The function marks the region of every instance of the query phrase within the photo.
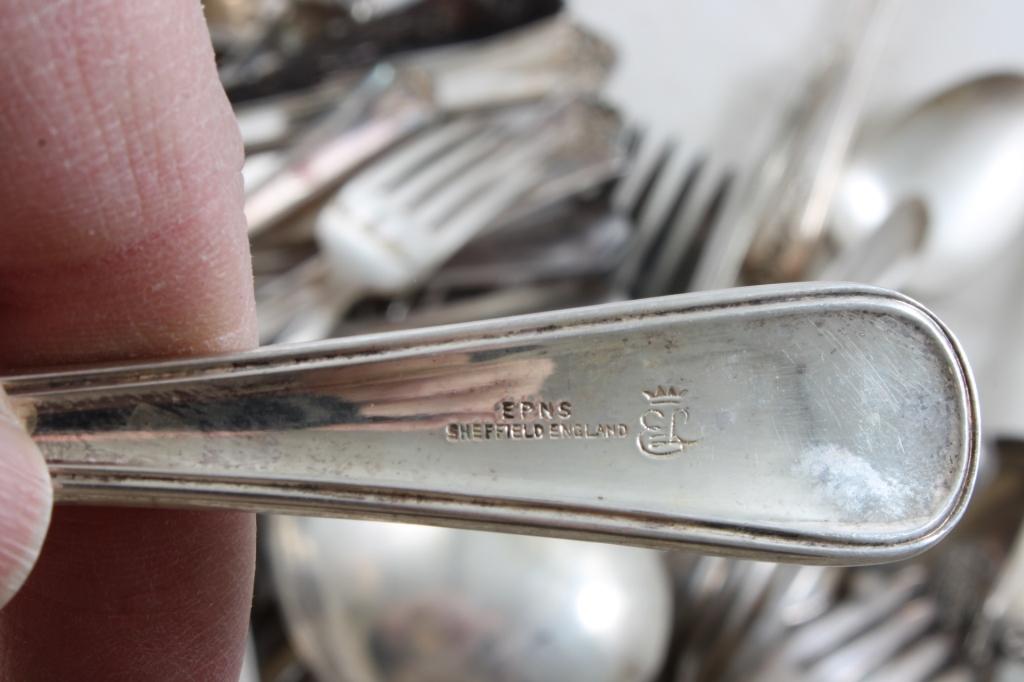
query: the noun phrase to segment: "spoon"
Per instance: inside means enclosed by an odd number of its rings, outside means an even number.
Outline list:
[[[851,157],[835,198],[829,221],[831,238],[840,254],[872,241],[889,240],[887,266],[869,281],[931,299],[960,289],[1024,228],[1024,200],[1020,191],[1024,184],[1024,78],[1000,73],[971,80],[933,97],[893,123],[868,132]],[[909,241],[898,234],[908,234],[907,221],[892,218],[916,202],[921,213],[915,219],[919,236]],[[835,278],[839,272],[826,272],[823,278]]]
[[[672,598],[666,569],[658,552],[600,544],[378,522],[276,516],[269,519],[266,537],[272,571],[293,648],[321,681],[398,682],[415,679],[451,682],[555,680],[587,680],[593,682],[644,682],[653,678],[662,664],[669,635]]]
[[[970,372],[955,340],[928,311],[898,294],[866,287],[816,284],[755,288],[618,303],[468,324],[265,349],[233,355],[10,377],[2,383],[49,463],[57,500],[145,505],[210,506],[383,518],[666,547],[688,547],[773,560],[867,564],[906,557],[933,545],[953,527],[967,503],[977,468],[977,407]]]

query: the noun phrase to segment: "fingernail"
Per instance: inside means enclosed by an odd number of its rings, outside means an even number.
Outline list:
[[[7,397],[0,387],[0,607],[6,604],[24,583],[41,550],[49,523],[52,505],[52,486],[44,458],[17,418]]]

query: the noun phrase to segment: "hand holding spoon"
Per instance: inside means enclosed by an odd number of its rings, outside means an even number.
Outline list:
[[[452,326],[265,349],[236,355],[12,377],[2,382],[50,464],[59,500],[146,505],[207,506],[387,519],[648,545],[682,547],[775,560],[853,564],[900,559],[933,545],[951,528],[967,504],[977,464],[977,406],[969,369],[953,337],[928,311],[898,294],[864,286],[815,284],[761,287],[644,300]]]

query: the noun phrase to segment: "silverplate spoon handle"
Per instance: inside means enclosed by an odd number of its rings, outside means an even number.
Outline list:
[[[174,506],[203,506],[388,519],[659,546],[684,546],[713,552],[792,561],[853,564],[900,559],[937,543],[958,519],[969,497],[977,464],[977,406],[969,368],[950,333],[924,308],[899,294],[855,285],[800,284],[749,288],[620,303],[467,324],[264,349],[235,355],[12,377],[2,380],[50,464],[59,501]]]

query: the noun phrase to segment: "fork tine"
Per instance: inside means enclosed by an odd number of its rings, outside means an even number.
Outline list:
[[[808,677],[813,680],[860,680],[873,672],[900,649],[925,633],[935,622],[937,615],[937,605],[925,597],[920,597],[902,606],[900,610],[851,642],[830,653],[809,668]]]
[[[700,177],[703,166],[703,160],[698,159],[684,174],[678,188],[674,193],[667,209],[658,221],[652,221],[654,228],[648,231],[648,238],[644,241],[634,286],[630,292],[635,297],[640,297],[657,295],[658,288],[656,283],[652,281],[652,276],[656,274],[666,255],[666,247],[671,240],[672,229],[677,223],[683,208],[691,196]]]
[[[642,127],[638,125],[630,125],[625,128],[622,135],[624,156],[627,163],[633,163],[636,159],[642,144],[644,132]]]
[[[471,126],[455,122],[430,131],[428,141],[418,140],[379,161],[348,184],[325,210],[338,219],[333,222],[318,220],[317,239],[340,271],[345,271],[374,291],[389,292],[411,286],[444,263],[466,241],[506,219],[518,202],[526,210],[542,210],[551,196],[535,191],[539,186],[561,192],[591,189],[580,178],[606,183],[605,168],[618,170],[621,119],[605,105],[581,99],[502,109],[477,116]]]
[[[690,175],[677,194],[673,203],[674,211],[665,216],[660,241],[652,245],[648,253],[647,276],[641,286],[641,294],[645,296],[657,296],[685,291],[701,256],[708,236],[717,224],[717,215],[728,187],[728,177],[702,159],[694,164]]]
[[[803,666],[811,664],[837,650],[852,639],[876,626],[923,590],[927,579],[926,573],[921,565],[910,565],[900,570],[897,575],[880,590],[863,599],[843,603],[799,631],[774,653],[775,657]]]
[[[662,180],[670,160],[674,153],[675,145],[674,141],[668,141],[661,147],[643,180],[636,194],[626,206],[626,214],[634,224],[641,224],[643,214],[647,211],[656,188]]]
[[[457,214],[467,209],[472,203],[485,200],[489,192],[504,196],[502,185],[512,181],[504,176],[514,171],[523,172],[530,171],[533,176],[533,162],[544,146],[539,137],[534,139],[495,158],[484,158],[472,168],[472,172],[463,174],[459,181],[452,183],[434,196],[425,204],[420,207],[420,215],[425,224],[432,226],[436,229],[444,229],[447,221],[454,219]],[[521,181],[517,176],[515,183],[517,187]],[[504,202],[510,204],[512,196]]]
[[[721,680],[728,664],[749,636],[752,627],[760,616],[773,582],[779,573],[789,569],[780,564],[752,561],[746,576],[737,586],[737,592],[733,600],[725,611],[714,636],[700,653],[700,678],[708,680]]]
[[[661,185],[675,145],[671,142],[665,142],[657,148],[653,161],[645,164],[640,161],[642,154],[638,153],[636,159],[628,168],[613,198],[613,207],[628,218],[633,227],[634,235],[616,275],[616,289],[628,292],[634,289],[636,280],[640,273],[647,247],[652,237],[651,231],[652,226],[644,219],[651,211],[652,197],[657,194],[656,188]]]
[[[733,181],[733,175],[727,175],[720,179],[713,194],[696,222],[693,234],[666,287],[664,287],[665,293],[679,293],[691,290],[697,268],[704,255],[712,233],[719,225],[723,208],[729,196]]]
[[[496,184],[459,208],[457,214],[444,222],[443,227],[435,236],[441,243],[440,247],[447,257],[453,254],[480,230],[480,225],[490,225],[519,198],[535,186],[538,174],[536,169],[529,164],[520,164],[501,171],[502,181]]]
[[[608,198],[611,206],[618,212],[625,215],[629,212],[625,209],[630,205],[629,197],[636,191],[637,180],[643,177],[639,169],[646,134],[645,129],[638,125],[632,125],[623,131],[622,136],[623,152],[622,163],[619,175],[605,188],[605,194]]]
[[[725,580],[717,590],[711,594],[704,609],[695,614],[695,619],[689,631],[682,659],[685,662],[677,679],[696,682],[702,679],[703,654],[712,650],[720,635],[729,613],[735,608],[741,588],[751,575],[755,562],[724,560]]]
[[[391,194],[391,201],[397,206],[410,209],[430,198],[435,193],[442,190],[446,182],[458,179],[459,175],[482,160],[502,144],[504,137],[491,129],[485,129],[483,133],[473,135],[446,149],[413,177],[408,179]]]
[[[414,207],[419,221],[435,230],[444,229],[447,221],[454,220],[458,214],[467,210],[470,204],[485,199],[488,192],[505,195],[501,184],[511,182],[510,173],[525,166],[533,168],[536,160],[552,143],[558,147],[557,126],[551,126],[563,118],[567,111],[563,109],[556,113],[545,109],[537,111],[527,111],[525,117],[514,117],[508,121],[498,121],[487,140],[476,149],[456,150],[440,164],[445,167],[436,171],[432,168],[424,172],[419,189],[423,197],[422,203]],[[511,203],[514,193],[506,198],[506,203]],[[533,175],[539,174],[539,169],[534,168]],[[486,224],[480,223],[479,228],[486,228]],[[514,185],[522,181],[518,177]]]
[[[376,198],[381,190],[393,188],[448,147],[455,145],[467,138],[479,133],[483,127],[480,121],[466,117],[461,117],[456,120],[441,124],[434,129],[414,138],[408,143],[399,147],[364,170],[346,184],[342,191],[348,205],[359,205],[367,196]]]
[[[934,679],[935,674],[946,665],[957,648],[955,638],[949,634],[932,634],[915,643],[907,650],[870,676],[869,682],[923,682]]]

